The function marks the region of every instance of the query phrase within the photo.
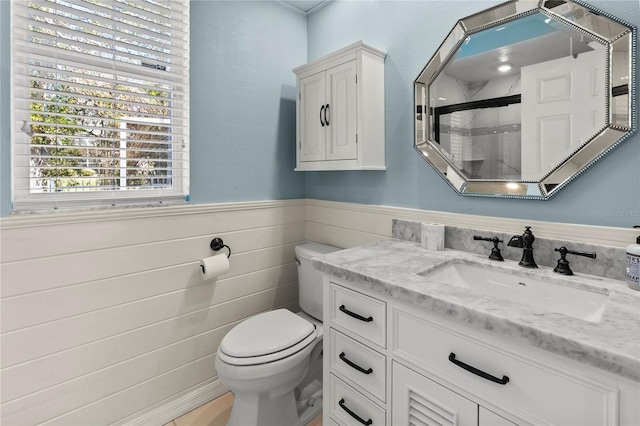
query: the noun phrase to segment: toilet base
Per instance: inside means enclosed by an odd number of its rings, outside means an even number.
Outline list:
[[[317,391],[302,400],[295,400],[295,391],[273,398],[267,394],[250,396],[234,395],[234,401],[232,411],[227,426],[243,426],[250,425],[273,426],[303,426],[322,413],[322,390],[321,383],[317,383]]]
[[[298,416],[300,420],[300,424],[305,425],[310,422],[316,417],[321,414],[323,401],[322,394],[322,382],[316,380],[305,387],[298,397],[297,402],[296,400]]]
[[[257,395],[234,395],[234,401],[231,415],[226,426],[244,426],[248,425],[281,426],[285,425],[298,426],[304,426],[300,421],[296,407],[296,403],[293,390],[283,395],[276,397],[271,397],[268,393]]]

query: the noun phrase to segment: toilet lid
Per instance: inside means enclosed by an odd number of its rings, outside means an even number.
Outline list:
[[[280,309],[259,314],[248,319],[235,326],[223,339],[220,345],[220,350],[231,357],[258,357],[282,351],[297,344],[314,333],[315,329],[313,324],[290,311],[285,309]]]

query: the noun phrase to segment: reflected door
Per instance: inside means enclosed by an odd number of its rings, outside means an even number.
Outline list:
[[[559,164],[559,159],[564,159],[606,125],[605,72],[606,54],[604,48],[591,51],[580,53],[577,57],[569,56],[555,60],[523,67],[521,72],[522,82],[522,180],[538,180]]]

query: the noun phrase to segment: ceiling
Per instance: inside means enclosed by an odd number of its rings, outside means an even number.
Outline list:
[[[280,0],[284,3],[295,8],[296,9],[306,14],[311,13],[320,8],[331,0]]]

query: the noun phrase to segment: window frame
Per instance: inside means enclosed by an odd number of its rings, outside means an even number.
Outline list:
[[[16,15],[23,6],[15,4],[19,1],[24,5],[28,0],[17,0],[10,3],[11,50],[10,54],[11,102],[11,197],[13,213],[33,211],[48,211],[66,209],[84,209],[139,206],[154,206],[183,204],[189,201],[189,46],[189,0],[166,0],[171,4],[175,3],[180,6],[182,18],[180,30],[182,34],[180,41],[184,45],[178,52],[182,56],[182,62],[176,65],[182,68],[177,84],[181,89],[178,93],[183,104],[178,117],[170,115],[158,121],[172,121],[167,127],[171,127],[176,119],[181,129],[179,136],[171,142],[171,148],[167,151],[172,155],[166,160],[171,166],[171,188],[140,188],[101,190],[67,190],[35,193],[30,185],[32,164],[31,137],[25,126],[31,119],[32,108],[18,108],[17,91],[29,89],[16,84],[18,66],[28,67],[29,58],[19,63],[16,57],[18,53],[25,54],[28,50],[19,50],[16,45],[16,24]],[[169,129],[167,134],[170,138],[175,133]],[[29,97],[22,92],[22,102]],[[136,117],[137,122],[145,121],[143,117]],[[29,74],[22,73],[21,76],[28,78]],[[139,75],[147,77],[143,71]],[[21,31],[29,33],[29,29]]]

